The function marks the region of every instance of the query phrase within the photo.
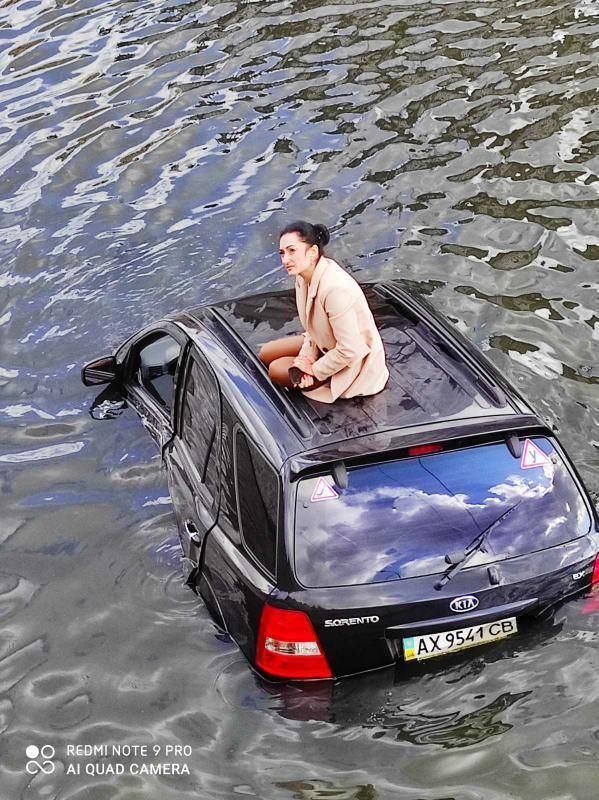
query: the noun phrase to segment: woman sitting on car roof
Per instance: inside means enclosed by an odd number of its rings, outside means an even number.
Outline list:
[[[358,283],[333,260],[325,256],[323,248],[330,240],[329,231],[324,225],[298,221],[285,227],[280,233],[280,256],[287,273],[294,276],[298,314],[305,331],[303,335],[283,337],[264,344],[258,356],[267,367],[273,383],[289,388],[300,387],[309,398],[332,404],[336,399],[375,394],[383,389],[389,377],[382,340],[363,292]]]

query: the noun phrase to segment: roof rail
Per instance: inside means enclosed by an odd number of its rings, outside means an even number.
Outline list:
[[[399,303],[409,312],[415,313],[442,339],[444,347],[451,350],[462,359],[473,372],[478,383],[483,385],[485,391],[493,400],[497,406],[503,407],[509,404],[508,398],[504,389],[495,379],[492,373],[494,369],[493,364],[482,365],[480,355],[472,353],[465,341],[464,344],[447,323],[437,317],[420,301],[392,283],[385,282],[374,285],[374,290]]]
[[[205,311],[209,313],[211,317],[227,334],[243,352],[247,360],[260,377],[270,400],[290,424],[301,438],[306,439],[311,438],[313,431],[309,423],[284,392],[273,384],[268,377],[267,370],[256,354],[233,327],[229,323],[219,310],[213,307],[205,307]]]

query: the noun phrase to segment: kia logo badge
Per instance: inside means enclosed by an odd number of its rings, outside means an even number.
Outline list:
[[[473,610],[479,605],[479,600],[474,596],[462,596],[451,601],[450,608],[453,612],[460,613]]]

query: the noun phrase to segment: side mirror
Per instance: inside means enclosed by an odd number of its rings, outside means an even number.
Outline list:
[[[90,416],[95,420],[100,420],[113,419],[121,415],[127,407],[127,402],[122,389],[119,385],[114,383],[108,385],[94,400],[90,407],[89,412]]]
[[[94,360],[84,365],[81,371],[81,380],[85,386],[92,386],[110,383],[116,380],[118,376],[118,369],[115,357],[111,355]]]

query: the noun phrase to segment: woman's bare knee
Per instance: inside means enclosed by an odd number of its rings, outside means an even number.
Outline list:
[[[303,342],[303,336],[290,336],[284,337],[264,343],[260,348],[258,356],[262,363],[268,366],[277,359],[283,357],[294,357],[298,354]]]
[[[284,375],[277,361],[272,361],[268,366],[268,372],[270,380],[275,383],[279,384],[281,383],[281,379]]]
[[[290,381],[288,371],[293,362],[293,358],[289,357],[281,357],[272,361],[268,368],[269,376],[272,382],[280,386],[291,388],[292,385]]]
[[[261,346],[257,356],[264,365],[268,366],[272,358],[269,358],[269,347],[268,343]]]
[[[260,348],[258,356],[262,363],[268,366],[281,355],[282,344],[280,339],[265,342]]]

